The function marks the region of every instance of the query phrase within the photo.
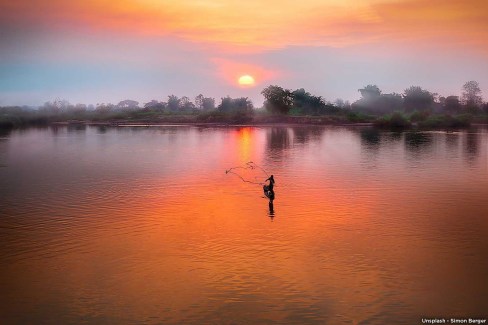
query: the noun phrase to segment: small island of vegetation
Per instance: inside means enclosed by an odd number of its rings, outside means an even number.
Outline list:
[[[477,81],[469,81],[462,86],[462,96],[451,95],[444,97],[417,86],[411,86],[402,93],[384,93],[375,85],[368,85],[358,90],[362,97],[352,104],[341,99],[330,102],[319,96],[312,95],[303,88],[292,90],[273,85],[267,87],[260,92],[264,97],[263,108],[255,108],[252,102],[246,97],[234,98],[224,96],[216,106],[216,99],[199,94],[193,101],[188,97],[168,96],[166,101],[152,100],[140,106],[139,102],[132,100],[123,100],[117,104],[101,103],[96,105],[72,104],[65,100],[58,99],[35,108],[23,106],[0,107],[0,128],[15,128],[29,126],[46,126],[54,123],[114,125],[179,123],[184,124],[194,123],[199,124],[264,124],[277,123],[330,125],[361,124],[373,125],[378,128],[395,129],[417,128],[422,129],[465,128],[474,123],[483,124],[488,123],[488,103],[482,101],[480,86]]]

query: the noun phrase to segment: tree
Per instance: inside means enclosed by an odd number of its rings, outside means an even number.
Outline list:
[[[214,110],[215,108],[215,98],[205,97],[202,102],[202,109],[205,110]]]
[[[401,95],[396,93],[390,93],[392,94],[369,95],[360,99],[352,104],[351,107],[354,110],[360,111],[369,114],[380,115],[389,114],[403,109],[403,99]]]
[[[310,113],[311,109],[310,108],[310,104],[312,95],[304,90],[303,87],[292,92],[292,104],[294,109],[298,109],[301,114],[305,114]]]
[[[317,96],[311,95],[302,88],[296,90],[292,92],[293,103],[293,107],[299,109],[301,113],[306,114],[317,115],[326,113],[326,109],[327,105],[324,100],[321,96]]]
[[[40,109],[40,110],[51,113],[56,114],[66,111],[73,106],[67,100],[58,98],[51,102],[46,102]]]
[[[78,114],[82,114],[86,112],[87,110],[87,105],[85,104],[79,103],[73,106],[70,106],[70,109],[73,113]]]
[[[124,100],[120,102],[116,105],[117,108],[124,109],[135,109],[139,108],[139,103],[138,101],[130,100]]]
[[[229,113],[230,112],[250,113],[253,109],[253,105],[251,101],[246,97],[234,98],[229,97],[231,96],[226,96],[228,97],[221,98],[221,102],[218,107],[218,110]]]
[[[361,93],[362,98],[350,105],[352,109],[355,110],[370,114],[378,115],[389,114],[403,109],[403,100],[402,96],[396,93],[387,94],[383,94],[377,85],[372,85],[370,84],[361,89],[357,90]]]
[[[382,92],[381,91],[378,87],[377,85],[372,85],[370,84],[361,89],[358,89],[358,90],[361,94],[362,98],[367,99],[372,99],[376,98],[380,96]]]
[[[173,95],[169,95],[168,97],[167,106],[170,111],[176,111],[179,109],[180,105],[180,100],[177,96]]]
[[[234,98],[228,96],[221,98],[221,102],[218,106],[218,111],[222,113],[227,117],[225,118],[234,122],[232,123],[242,123],[247,122],[251,120],[254,113],[253,106],[252,102],[246,97]]]
[[[347,100],[344,101],[342,98],[338,98],[334,101],[334,105],[338,108],[343,109],[350,109],[351,107],[351,105],[349,101]]]
[[[190,100],[189,97],[185,96],[183,96],[180,100],[179,104],[179,108],[182,110],[192,110],[196,107],[195,106]]]
[[[214,98],[204,97],[204,95],[200,94],[199,95],[195,97],[195,105],[197,109],[202,110],[211,110],[215,109],[215,100]]]
[[[147,110],[155,110],[153,111],[159,110],[163,110],[165,107],[165,103],[163,102],[159,102],[156,100],[152,100],[149,102],[144,104],[144,109]]]
[[[481,107],[482,103],[482,101],[481,90],[477,81],[467,81],[463,86],[463,93],[462,91],[461,101],[467,108],[472,107],[477,107],[477,108]]]
[[[107,113],[113,111],[115,107],[116,106],[110,103],[104,104],[106,103],[100,103],[102,104],[97,104],[96,108],[96,112],[101,113]]]
[[[202,110],[203,108],[203,104],[204,98],[203,94],[200,94],[195,97],[195,104],[196,108]]]
[[[271,85],[266,88],[262,90],[261,94],[265,97],[264,107],[269,111],[275,113],[287,114],[291,108],[293,103],[293,99],[291,91],[287,89],[284,89],[278,86]]]
[[[85,104],[80,103],[76,104],[73,108],[78,111],[86,111],[87,109],[87,105]]]
[[[230,96],[226,96],[228,97],[221,98],[221,102],[218,106],[217,109],[220,111],[225,112],[229,112],[233,109],[233,105],[232,100],[233,100]]]
[[[447,96],[443,101],[441,97],[441,104],[443,108],[443,110],[447,113],[457,113],[461,111],[461,104],[458,96]]]
[[[403,99],[401,95],[397,93],[392,93],[390,94],[382,94],[380,97],[379,102],[379,106],[383,111],[387,111],[392,112],[399,111],[403,109]]]
[[[435,94],[423,89],[418,86],[412,86],[406,89],[403,96],[405,109],[408,111],[412,111],[416,110],[421,111],[426,111],[431,109],[433,105],[434,101]]]

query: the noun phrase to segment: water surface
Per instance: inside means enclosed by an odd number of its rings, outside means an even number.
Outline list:
[[[391,133],[365,129],[310,127],[243,127],[209,128],[186,126],[128,128],[78,127],[17,130],[0,136],[0,319],[2,324],[46,323],[147,324],[419,324],[424,317],[488,317],[488,132],[482,129],[459,132]],[[225,171],[252,161],[276,178],[274,210],[271,214],[260,184],[248,183]],[[261,183],[267,176],[260,169],[239,171],[243,179]]]

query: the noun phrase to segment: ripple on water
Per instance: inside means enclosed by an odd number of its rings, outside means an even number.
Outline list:
[[[0,147],[0,154],[7,167],[0,169],[0,207],[0,258],[2,265],[0,284],[5,290],[7,319],[35,323],[47,319],[57,323],[155,323],[190,324],[219,323],[364,324],[417,323],[420,315],[439,315],[450,309],[471,316],[485,311],[487,262],[486,255],[488,172],[486,161],[488,139],[485,131],[468,139],[465,133],[456,134],[457,141],[440,132],[418,135],[367,134],[343,128],[211,128],[167,128],[107,129],[102,136],[90,128],[78,133],[46,134],[46,129],[8,136],[12,145]],[[273,219],[260,185],[250,185],[224,171],[252,160],[276,176],[276,196]]]

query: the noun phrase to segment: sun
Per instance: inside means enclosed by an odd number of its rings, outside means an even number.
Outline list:
[[[244,87],[250,87],[255,85],[255,80],[252,76],[248,75],[241,75],[238,80],[238,84]]]

